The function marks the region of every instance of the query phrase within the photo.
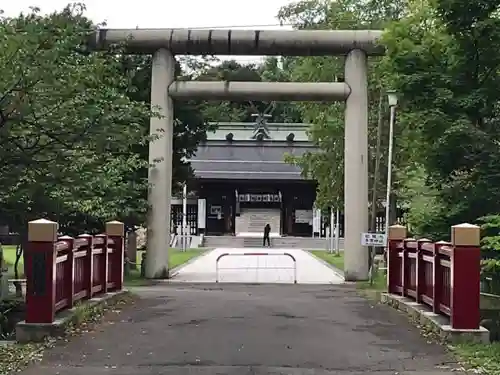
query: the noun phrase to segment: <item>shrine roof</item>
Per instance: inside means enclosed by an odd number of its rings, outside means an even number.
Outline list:
[[[244,141],[220,142],[213,142],[207,141],[198,148],[195,156],[190,159],[196,177],[203,179],[250,179],[283,180],[303,180],[300,168],[285,162],[285,158],[287,154],[298,156],[314,149],[309,142],[288,142],[258,141],[248,142]]]

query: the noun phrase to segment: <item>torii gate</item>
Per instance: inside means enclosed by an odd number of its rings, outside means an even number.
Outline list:
[[[150,190],[148,200],[151,207],[148,220],[148,250],[146,273],[147,278],[168,278],[168,252],[170,241],[170,221],[172,174],[172,149],[174,112],[173,99],[182,100],[200,99],[205,100],[320,101],[345,101],[345,179],[344,183],[345,221],[345,249],[344,272],[347,281],[364,280],[368,278],[368,250],[361,245],[361,234],[368,231],[368,100],[367,55],[382,55],[384,50],[377,42],[383,32],[374,30],[294,30],[290,31],[169,29],[101,29],[91,38],[90,46],[96,49],[105,49],[115,43],[125,43],[130,54],[153,54],[151,93],[151,105],[160,108],[161,118],[150,118],[150,133],[155,135],[159,129],[164,135],[149,145],[149,160],[152,165],[159,157],[164,160],[149,171]],[[332,56],[345,55],[345,82],[302,83],[282,82],[221,82],[175,81],[175,54],[208,55],[235,55]]]

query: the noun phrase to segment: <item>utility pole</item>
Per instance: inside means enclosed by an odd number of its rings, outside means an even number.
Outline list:
[[[182,247],[183,251],[187,251],[187,242],[188,238],[187,227],[187,182],[185,182],[183,186],[183,190],[182,211],[182,232],[181,230],[182,236],[181,234],[182,242]]]
[[[378,116],[377,129],[376,140],[375,163],[373,179],[371,208],[370,231],[372,233],[376,231],[376,227],[378,192],[378,183],[380,171],[381,147],[381,143],[383,123],[383,93],[381,88],[379,95],[378,112]],[[370,250],[370,282],[374,281],[373,280],[373,274],[376,249],[374,246],[371,246],[369,252]]]
[[[392,89],[391,91],[388,91],[388,95],[390,111],[389,136],[388,150],[387,181],[386,201],[385,220],[385,230],[386,238],[388,235],[388,230],[390,222],[391,193],[392,191],[392,179],[393,145],[394,139],[393,141],[394,126],[396,114],[396,107],[398,103],[397,93]]]
[[[333,205],[330,209],[330,229],[329,233],[330,237],[329,248],[329,252],[333,253],[334,251],[334,245],[335,247],[334,238],[336,229],[335,224],[335,216]]]
[[[340,235],[339,231],[340,227],[340,212],[338,208],[336,210],[336,216],[335,235],[335,247],[337,256],[340,256],[340,239],[339,235]],[[345,252],[345,247],[344,250]]]

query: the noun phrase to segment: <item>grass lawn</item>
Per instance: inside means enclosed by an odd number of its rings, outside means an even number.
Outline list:
[[[188,249],[184,252],[179,249],[170,249],[169,254],[169,268],[172,269],[181,265],[187,262],[191,259],[203,253],[207,249]],[[3,245],[4,258],[9,269],[9,276],[13,278],[14,272],[13,267],[16,257],[16,246],[7,246]],[[132,283],[138,285],[138,282],[144,284],[144,280],[140,279],[140,270],[142,251],[138,251],[137,258],[137,270],[132,270],[130,275],[126,279],[127,286]],[[18,268],[20,273],[19,277],[23,279],[23,257],[21,257]]]
[[[311,253],[317,257],[323,260],[332,265],[340,270],[344,270],[344,256],[343,252],[340,252],[340,254],[331,253],[327,251],[321,250],[312,250]]]
[[[207,250],[202,248],[198,249],[187,249],[185,252],[180,249],[175,249],[171,248],[173,249],[169,249],[169,268],[170,270],[183,264],[195,257],[198,256]],[[125,277],[125,284],[128,286],[139,286],[148,284],[149,280],[140,277],[140,270],[143,251],[137,251],[137,270],[131,270],[129,275]]]
[[[13,266],[15,262],[16,258],[16,246],[4,245],[2,246],[3,250],[3,254],[6,264],[8,268],[10,277],[14,277],[14,271]],[[23,264],[23,257],[21,257],[19,263],[18,268],[19,274],[20,272],[19,278],[23,278],[24,271]]]
[[[500,342],[495,342],[490,344],[483,344],[463,343],[456,345],[450,345],[448,346],[451,352],[457,356],[460,362],[464,364],[466,368],[472,368],[477,373],[481,373],[487,375],[495,375],[500,374]]]
[[[340,270],[344,270],[344,253],[340,251],[340,254],[331,253],[323,250],[314,250],[310,252],[317,257],[325,261]],[[379,271],[375,276],[372,283],[368,282],[358,282],[357,284],[358,288],[368,290],[382,291],[386,290],[386,276],[384,272]]]
[[[186,251],[182,251],[181,249],[177,249],[171,248],[169,251],[169,268],[172,269],[181,265],[187,262],[193,258],[201,254],[207,250],[202,248],[198,249],[186,249]],[[142,259],[142,255],[145,251],[137,251],[137,268],[140,269]]]
[[[187,262],[193,258],[199,255],[205,251],[204,249],[186,249],[186,252],[179,249],[170,249],[169,254],[169,263],[170,269],[177,267]]]

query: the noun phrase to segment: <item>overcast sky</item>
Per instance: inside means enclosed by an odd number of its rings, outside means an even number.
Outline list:
[[[226,26],[253,29],[280,29],[279,23],[276,16],[280,7],[294,1],[290,0],[153,0],[127,1],[123,0],[84,0],[87,10],[87,16],[97,23],[106,21],[109,28],[158,28],[221,27]],[[38,6],[45,14],[61,9],[71,1],[65,0],[11,0],[2,2],[0,6],[7,16],[15,16],[21,12],[28,10],[30,6]],[[241,61],[254,61],[256,57],[237,57]],[[265,27],[256,27],[263,25],[274,25]]]

